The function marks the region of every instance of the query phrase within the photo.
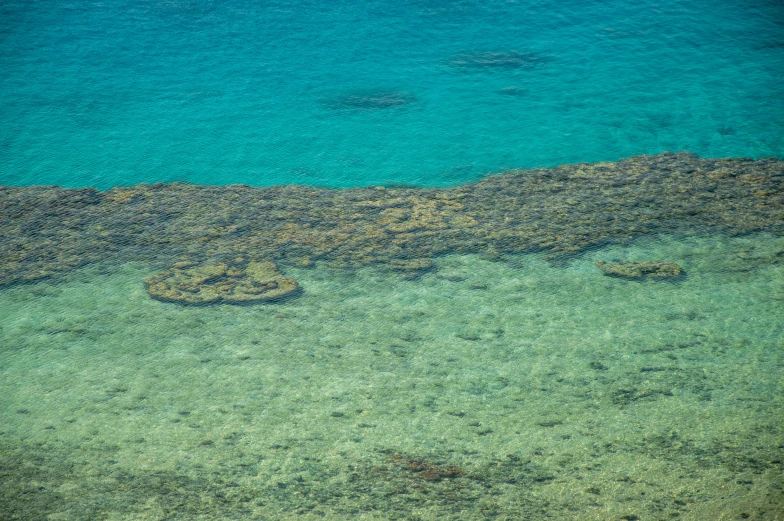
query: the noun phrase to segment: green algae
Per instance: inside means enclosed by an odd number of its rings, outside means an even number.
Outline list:
[[[149,299],[141,281],[156,268],[147,264],[98,264],[64,274],[57,284],[42,281],[0,291],[0,416],[0,498],[4,519],[780,519],[783,514],[784,408],[781,369],[784,365],[780,311],[784,290],[781,237],[765,234],[740,237],[655,237],[589,251],[566,265],[553,266],[544,255],[513,255],[498,263],[475,254],[437,257],[435,269],[414,280],[369,266],[353,271],[285,266],[285,271],[309,289],[297,300],[249,307],[176,307]],[[671,283],[604,278],[594,265],[597,260],[635,260],[665,257],[685,268],[690,276]]]

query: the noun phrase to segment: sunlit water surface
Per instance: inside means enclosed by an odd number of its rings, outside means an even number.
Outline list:
[[[493,258],[483,254],[441,256],[434,269],[414,280],[369,267],[356,270],[280,266],[300,283],[302,294],[284,302],[246,306],[187,307],[150,299],[142,281],[159,269],[140,262],[89,265],[56,279],[0,288],[0,520],[303,519],[533,519],[657,520],[784,519],[784,380],[784,239],[760,232],[750,236],[663,236],[597,249],[555,265],[536,253]],[[111,188],[145,182],[270,185],[292,183],[338,187],[393,184],[458,185],[497,171],[685,150],[707,157],[784,157],[784,101],[780,87],[784,57],[784,13],[779,2],[491,2],[410,0],[405,2],[89,1],[2,2],[0,16],[0,184]],[[675,281],[627,280],[601,275],[596,260],[653,260],[677,262],[686,274]]]

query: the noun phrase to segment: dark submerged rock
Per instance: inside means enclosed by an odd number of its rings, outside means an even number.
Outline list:
[[[678,265],[671,262],[647,261],[626,261],[615,263],[610,263],[603,261],[598,261],[596,265],[604,275],[608,276],[631,279],[641,279],[645,278],[658,279],[674,279],[683,275],[685,271]]]
[[[476,52],[460,53],[452,56],[449,60],[449,64],[454,67],[464,69],[514,69],[534,66],[541,62],[541,59],[533,53],[514,50],[509,51],[495,52]]]
[[[523,96],[527,93],[526,89],[515,86],[510,86],[499,89],[498,93],[508,96],[512,96],[517,97]]]
[[[380,91],[368,91],[356,92],[344,95],[329,101],[327,105],[334,109],[385,109],[399,107],[407,105],[416,101],[415,96],[411,93],[395,91]]]

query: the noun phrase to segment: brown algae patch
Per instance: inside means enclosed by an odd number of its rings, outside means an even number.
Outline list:
[[[389,188],[374,187],[338,190],[296,186],[256,188],[240,185],[217,187],[175,183],[116,188],[103,193],[93,189],[64,189],[56,187],[1,187],[0,195],[0,285],[56,276],[89,263],[142,261],[164,268],[186,258],[204,265],[226,263],[240,255],[250,262],[265,261],[307,267],[321,261],[338,268],[354,269],[371,265],[396,271],[412,279],[433,268],[432,259],[445,254],[482,252],[495,259],[507,254],[541,251],[550,259],[570,257],[605,244],[625,244],[641,236],[662,233],[706,234],[717,231],[735,235],[764,231],[780,236],[784,228],[784,162],[777,159],[702,159],[687,153],[667,153],[651,156],[638,156],[619,161],[516,171],[484,178],[481,182],[443,189]]]

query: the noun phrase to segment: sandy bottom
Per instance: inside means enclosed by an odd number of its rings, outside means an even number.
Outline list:
[[[150,300],[141,281],[152,272],[146,265],[90,266],[56,283],[31,284],[0,290],[0,499],[2,520],[339,519],[583,519],[587,520],[784,519],[784,239],[763,235],[739,238],[660,238],[594,251],[563,266],[552,266],[536,255],[518,255],[496,263],[477,255],[440,257],[437,271],[412,281],[367,268],[353,273],[283,267],[303,288],[302,296],[282,303],[251,306],[184,307]],[[593,264],[599,260],[671,260],[686,268],[686,277],[675,282],[622,280],[604,276]]]

